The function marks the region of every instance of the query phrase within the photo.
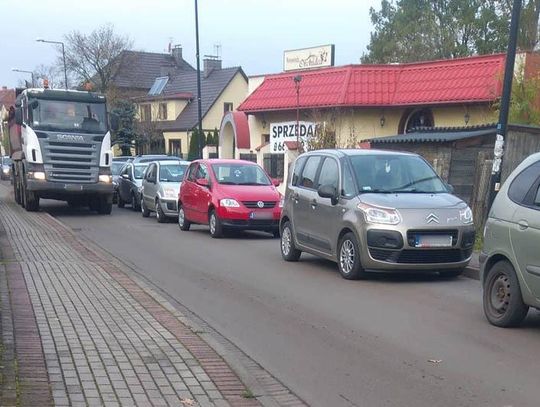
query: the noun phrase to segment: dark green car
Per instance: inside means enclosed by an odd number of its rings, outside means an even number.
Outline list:
[[[485,314],[490,323],[497,326],[508,327],[519,325],[526,316],[530,307],[540,309],[540,153],[536,153],[524,160],[508,178],[498,194],[490,211],[484,234],[484,246],[480,257],[481,267],[481,280],[483,284],[483,301]]]

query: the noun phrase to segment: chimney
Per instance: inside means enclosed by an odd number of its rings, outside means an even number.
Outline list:
[[[204,78],[206,78],[215,70],[221,70],[222,68],[222,60],[217,57],[206,57],[203,59],[204,69]]]
[[[176,65],[180,67],[183,63],[182,53],[182,49],[181,45],[177,44],[172,48],[171,53],[172,56]]]

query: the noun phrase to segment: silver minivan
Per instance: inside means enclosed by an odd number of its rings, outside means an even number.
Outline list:
[[[484,244],[480,257],[484,312],[489,322],[496,326],[507,327],[519,325],[525,317],[529,307],[540,308],[540,153],[536,153],[524,160],[512,173],[503,185],[492,205],[484,231]]]
[[[177,208],[179,189],[185,172],[190,163],[189,161],[171,160],[170,159],[151,162],[145,172],[142,183],[141,198],[141,211],[143,217],[149,217],[151,212],[155,212],[158,223],[164,223],[170,218],[176,218],[178,215],[178,206]]]
[[[280,224],[282,257],[287,261],[297,261],[303,251],[337,262],[340,273],[346,279],[365,278],[368,271],[417,271],[436,272],[448,277],[458,276],[468,264],[473,250],[475,235],[471,210],[465,202],[451,193],[451,187],[442,181],[430,165],[421,157],[415,154],[386,151],[352,149],[348,150],[321,150],[309,152],[298,156],[290,172]]]

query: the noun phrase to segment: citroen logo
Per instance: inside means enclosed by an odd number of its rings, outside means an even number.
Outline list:
[[[430,213],[426,218],[426,223],[440,223],[439,218],[436,214],[432,213]]]
[[[264,203],[263,201],[259,201],[258,200],[257,205],[259,208],[263,208],[264,207]]]

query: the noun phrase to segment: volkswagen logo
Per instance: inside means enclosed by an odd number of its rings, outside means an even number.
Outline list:
[[[440,223],[439,218],[436,214],[432,213],[430,213],[426,218],[426,223]]]
[[[259,201],[258,200],[257,205],[259,208],[263,208],[264,207],[264,203],[263,201]]]

